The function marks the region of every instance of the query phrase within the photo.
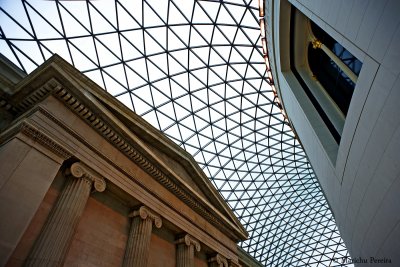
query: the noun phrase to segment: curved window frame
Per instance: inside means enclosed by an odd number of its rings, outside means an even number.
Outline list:
[[[338,106],[345,116],[346,116],[355,87],[362,65],[363,64],[344,47],[316,24],[310,20],[308,21],[309,31],[309,35],[311,39],[307,50],[308,54],[307,57],[309,67],[317,81],[321,84],[330,97]]]
[[[312,32],[311,27],[311,20],[298,10],[292,6],[291,19],[291,36],[290,53],[291,61],[290,63],[292,71],[311,102],[326,125],[326,126],[338,145],[340,142],[346,117],[347,109],[344,112],[338,105],[321,83],[318,78],[320,78],[313,73],[309,63],[309,54],[308,49],[310,45],[320,46],[321,44]],[[336,56],[336,63],[340,64],[340,68],[342,69],[347,67],[347,73],[350,68],[344,63],[331,51],[330,53]],[[354,86],[357,79],[357,74],[353,76]],[[331,37],[335,41],[348,51],[343,45]],[[347,102],[351,103],[351,99]],[[360,71],[362,66],[359,67]],[[320,47],[316,47],[318,50]]]

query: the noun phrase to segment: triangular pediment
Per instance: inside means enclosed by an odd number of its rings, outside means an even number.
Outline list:
[[[192,156],[169,139],[162,133],[125,106],[72,66],[61,58],[55,55],[24,79],[14,88],[12,105],[15,113],[22,112],[37,104],[49,94],[53,94],[55,89],[61,95],[57,97],[62,100],[73,109],[78,103],[86,108],[91,115],[96,121],[89,121],[90,126],[107,137],[112,136],[108,140],[123,153],[130,155],[135,151],[136,158],[140,156],[139,164],[145,171],[160,181],[168,180],[168,184],[161,182],[164,186],[173,191],[185,202],[204,217],[212,221],[214,220],[216,225],[223,225],[226,232],[237,240],[244,240],[248,235],[227,204],[195,161]],[[43,89],[50,80],[53,89]],[[59,85],[64,88],[58,90]]]

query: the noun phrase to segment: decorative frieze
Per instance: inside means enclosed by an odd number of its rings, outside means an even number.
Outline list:
[[[162,220],[160,216],[153,211],[146,207],[142,206],[137,210],[134,211],[128,216],[133,218],[132,219],[131,227],[126,248],[124,260],[123,265],[125,267],[136,267],[147,266],[150,244],[152,230],[152,226],[153,222],[156,227],[159,228],[162,226]]]
[[[66,174],[67,178],[66,183],[60,195],[50,213],[48,218],[39,235],[32,249],[25,262],[25,266],[61,266],[64,259],[71,241],[92,189],[92,184],[97,192],[101,192],[105,190],[106,184],[103,178],[96,175],[84,165],[78,162],[71,165]]]
[[[52,138],[36,127],[30,123],[26,121],[22,121],[6,131],[1,134],[0,139],[0,144],[11,138],[15,136],[16,134],[21,133],[28,137],[33,141],[36,142],[52,152],[60,157],[65,160],[71,157],[72,153],[62,146]]]
[[[194,267],[194,255],[195,249],[198,253],[199,252],[201,248],[199,241],[194,238],[188,234],[187,234],[182,237],[176,240],[177,249],[176,252],[176,266],[179,267]]]

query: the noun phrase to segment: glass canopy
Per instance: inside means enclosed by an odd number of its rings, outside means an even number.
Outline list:
[[[28,74],[53,54],[57,53],[126,105],[159,129],[192,155],[236,214],[249,233],[249,239],[239,245],[264,266],[338,266],[348,254],[337,228],[332,214],[316,177],[301,146],[281,112],[267,78],[260,37],[258,2],[254,0],[204,1],[173,0],[169,1],[151,0],[136,1],[126,0],[73,1],[3,0],[0,4],[0,52]]]

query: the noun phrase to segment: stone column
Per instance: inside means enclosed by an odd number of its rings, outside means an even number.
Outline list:
[[[179,267],[194,267],[194,251],[195,249],[199,252],[201,248],[199,242],[187,233],[186,235],[178,239],[175,243],[177,244],[176,257],[176,266]]]
[[[158,229],[162,226],[162,221],[160,216],[146,207],[142,206],[137,210],[132,212],[128,217],[132,217],[132,221],[125,254],[123,265],[125,267],[142,267],[147,266],[149,252],[150,242],[152,230],[152,226],[153,222]]]
[[[208,263],[209,261],[209,267],[228,267],[228,262],[226,258],[221,255],[221,254],[218,253],[213,256],[209,258]]]
[[[36,241],[25,262],[25,266],[61,266],[65,257],[71,241],[92,189],[92,185],[94,185],[94,189],[99,192],[103,192],[107,186],[104,179],[96,175],[87,167],[78,162],[71,165],[70,169],[66,171],[67,180],[65,185],[49,215],[45,224],[42,229],[40,234]]]

